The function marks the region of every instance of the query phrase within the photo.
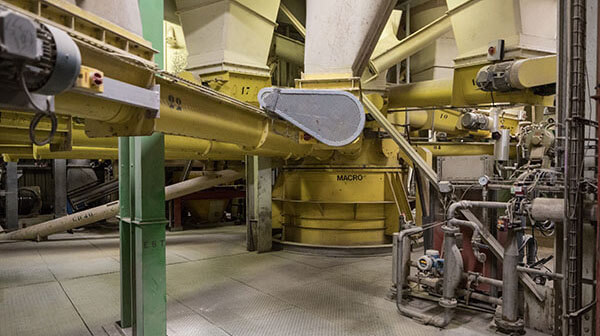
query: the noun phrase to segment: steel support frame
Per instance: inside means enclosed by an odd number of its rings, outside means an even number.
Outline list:
[[[120,173],[120,210],[121,316],[120,327],[125,328],[132,328],[135,335],[142,336],[166,336],[166,254],[165,227],[168,222],[165,217],[165,200],[164,183],[156,181],[164,181],[164,135],[157,133],[151,136],[145,137],[119,138]]]
[[[246,210],[247,216],[246,220],[247,232],[247,251],[267,252],[272,250],[272,210],[271,208],[272,198],[271,194],[272,188],[272,180],[271,159],[269,158],[254,156],[246,156]]]
[[[583,234],[583,198],[581,194],[581,184],[583,173],[585,137],[585,127],[583,121],[586,117],[585,113],[586,83],[585,71],[586,67],[585,43],[586,23],[586,0],[568,0],[568,9],[568,65],[562,70],[567,70],[567,84],[561,88],[566,89],[568,93],[564,118],[560,122],[564,125],[565,131],[565,151],[564,158],[565,190],[564,195],[565,205],[562,260],[563,266],[562,273],[566,275],[562,285],[563,294],[562,301],[564,322],[562,326],[562,333],[575,336],[581,334],[581,317],[567,315],[578,311],[582,305],[582,286]]]

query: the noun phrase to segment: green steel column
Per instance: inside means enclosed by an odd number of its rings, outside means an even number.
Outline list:
[[[167,223],[165,215],[164,168],[164,138],[162,134],[157,133],[151,136],[134,138],[135,157],[134,166],[134,183],[135,187],[134,216],[135,248],[135,312],[136,320],[134,326],[135,334],[139,336],[166,336],[166,268],[165,245],[165,227]]]
[[[133,137],[129,139],[130,156],[129,195],[130,229],[125,236],[130,239],[129,250],[131,254],[129,260],[130,282],[130,308],[132,319],[133,334],[139,336],[166,336],[166,269],[165,246],[165,227],[167,223],[165,214],[164,173],[164,136],[157,133],[151,136],[141,137]],[[139,5],[143,29],[143,37],[150,42],[160,52],[154,57],[158,67],[163,68],[163,28],[164,4],[162,0],[139,0]],[[122,300],[126,301],[127,292],[123,291]],[[120,184],[126,184],[125,180]]]
[[[142,22],[143,37],[152,43],[153,48],[159,51],[154,60],[161,69],[164,68],[164,41],[163,36],[164,4],[164,0],[138,0]]]
[[[128,328],[132,326],[134,319],[134,313],[132,304],[133,300],[132,293],[134,292],[132,266],[132,255],[133,247],[131,219],[130,169],[131,165],[130,156],[130,138],[122,136],[119,140],[119,190],[120,210],[119,215],[120,223],[120,279],[121,299],[120,326],[123,328]]]

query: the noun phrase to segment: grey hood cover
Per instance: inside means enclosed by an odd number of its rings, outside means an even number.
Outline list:
[[[333,90],[288,89],[275,88],[271,87],[260,90],[258,97],[261,108],[274,113],[298,127],[324,144],[332,146],[344,146],[354,141],[362,132],[365,122],[365,114],[361,102],[353,95],[345,91]]]

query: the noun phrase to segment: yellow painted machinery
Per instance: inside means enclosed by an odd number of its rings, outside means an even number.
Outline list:
[[[397,152],[387,156],[383,151],[381,139],[364,139],[360,153],[353,155],[337,155],[324,162],[308,159],[300,165],[287,165],[282,168],[273,191],[273,228],[283,227],[283,241],[314,245],[343,246],[377,245],[389,243],[390,235],[398,230],[398,219],[401,214],[408,219],[412,219],[412,214],[408,202],[408,196],[402,178],[404,172],[397,159]]]
[[[364,253],[387,251],[395,245],[394,288],[399,312],[442,328],[449,324],[459,303],[494,313],[498,329],[519,334],[527,323],[543,330],[551,324],[526,315],[549,307],[544,302],[552,288],[543,285],[546,280],[561,281],[563,275],[541,269],[530,237],[523,233],[528,223],[547,234],[566,211],[554,205],[565,202],[544,200],[539,222],[533,218],[534,199],[547,191],[553,198],[568,194],[556,186],[567,181],[554,168],[555,142],[575,140],[556,136],[553,128],[566,121],[537,118],[539,110],[553,112],[557,66],[555,21],[538,26],[536,8],[556,13],[557,0],[455,0],[406,3],[406,11],[397,11],[398,0],[306,0],[306,20],[300,20],[280,0],[176,0],[181,26],[166,24],[168,69],[183,72],[176,74],[159,70],[153,62],[155,50],[137,35],[62,0],[7,0],[0,4],[42,36],[42,45],[55,51],[56,60],[42,52],[34,59],[7,45],[4,62],[13,89],[25,111],[13,111],[10,99],[0,94],[0,141],[0,149],[8,160],[22,158],[117,157],[116,138],[165,133],[165,159],[246,160],[248,183],[248,246],[273,233],[283,246]],[[268,67],[269,51],[305,65],[293,88],[272,87],[274,67]],[[416,288],[440,303],[444,313],[435,315],[413,309],[406,300]],[[289,36],[273,38],[279,10],[303,38],[292,41]],[[196,215],[209,217],[223,205],[202,201],[189,204]],[[411,262],[411,235],[421,235],[427,251],[415,262]],[[396,85],[402,77],[407,83],[390,87],[385,73],[396,65]],[[60,65],[67,77],[58,82],[49,69]],[[256,247],[257,252],[271,250],[271,238]],[[547,206],[560,215],[544,216]],[[400,22],[408,22],[402,40]],[[527,250],[527,264],[523,264],[522,249]],[[581,314],[580,305],[568,313]],[[258,156],[271,158],[267,165]],[[411,11],[408,21],[400,18]],[[415,265],[420,272],[408,271]],[[527,309],[518,306],[526,300]]]
[[[13,158],[116,157],[116,141],[109,137],[165,133],[166,159],[239,159],[244,155],[257,155],[277,158],[283,162],[274,192],[274,227],[283,227],[283,240],[304,244],[327,245],[371,245],[388,243],[392,233],[398,230],[398,216],[414,217],[409,202],[407,179],[409,168],[432,171],[433,157],[463,153],[493,153],[492,144],[481,145],[494,131],[489,127],[471,128],[463,123],[464,112],[450,107],[489,103],[490,93],[469,86],[486,62],[471,62],[455,71],[454,79],[421,82],[391,89],[389,99],[376,94],[367,97],[401,133],[409,126],[412,135],[419,136],[419,130],[431,130],[455,139],[469,138],[473,144],[450,142],[416,142],[411,145],[397,145],[380,123],[368,117],[363,132],[357,140],[343,147],[326,146],[292,124],[257,108],[259,89],[270,85],[269,69],[266,65],[279,1],[212,1],[191,5],[182,1],[179,10],[183,29],[167,32],[173,47],[180,48],[182,36],[187,42],[187,69],[191,74],[179,77],[156,69],[152,59],[154,51],[145,40],[113,24],[61,0],[43,1],[4,1],[4,5],[18,13],[36,17],[40,22],[66,30],[81,52],[81,77],[104,79],[103,86],[84,80],[75,81],[75,89],[58,93],[53,100],[59,124],[49,145],[32,147],[27,140],[28,119],[6,112],[0,118],[2,151]],[[325,3],[314,0],[308,3],[304,74],[295,87],[305,90],[335,89],[349,92],[364,102],[361,80],[368,71],[384,74],[388,66],[409,56],[401,47],[409,45],[412,53],[422,49],[448,30],[450,20],[477,5],[465,4],[452,9],[439,25],[427,26],[406,40],[394,41],[400,13],[396,12],[390,20],[386,20],[393,8],[392,1],[378,1],[374,4],[337,1]],[[154,105],[108,98],[107,90],[118,82],[122,91],[132,90],[152,97],[154,85],[159,87]],[[548,99],[528,89],[495,94],[498,101],[547,103]],[[527,75],[538,65],[544,68],[550,66],[547,60],[515,66],[516,77],[523,87],[537,86],[553,79],[532,83]],[[416,221],[420,222],[424,210],[420,198],[429,196],[428,183],[438,186],[434,174],[425,174],[427,178],[416,196]],[[341,12],[351,20],[346,31],[332,26],[331,14]],[[503,115],[501,128],[516,130],[519,118],[514,115]],[[47,137],[51,131],[49,123],[41,121],[36,130],[37,137]],[[411,111],[406,108],[432,106],[436,109]],[[211,25],[200,25],[210,17],[218,17]],[[478,112],[482,118],[492,118],[488,110]],[[349,35],[355,36],[350,43],[341,43]],[[381,43],[377,45],[377,36],[385,30]],[[326,56],[319,51],[325,49],[333,48]],[[225,32],[215,37],[214,30]]]

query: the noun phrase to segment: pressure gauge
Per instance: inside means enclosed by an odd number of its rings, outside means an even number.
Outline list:
[[[479,184],[482,186],[486,186],[489,182],[489,177],[485,175],[481,176],[478,180]]]

